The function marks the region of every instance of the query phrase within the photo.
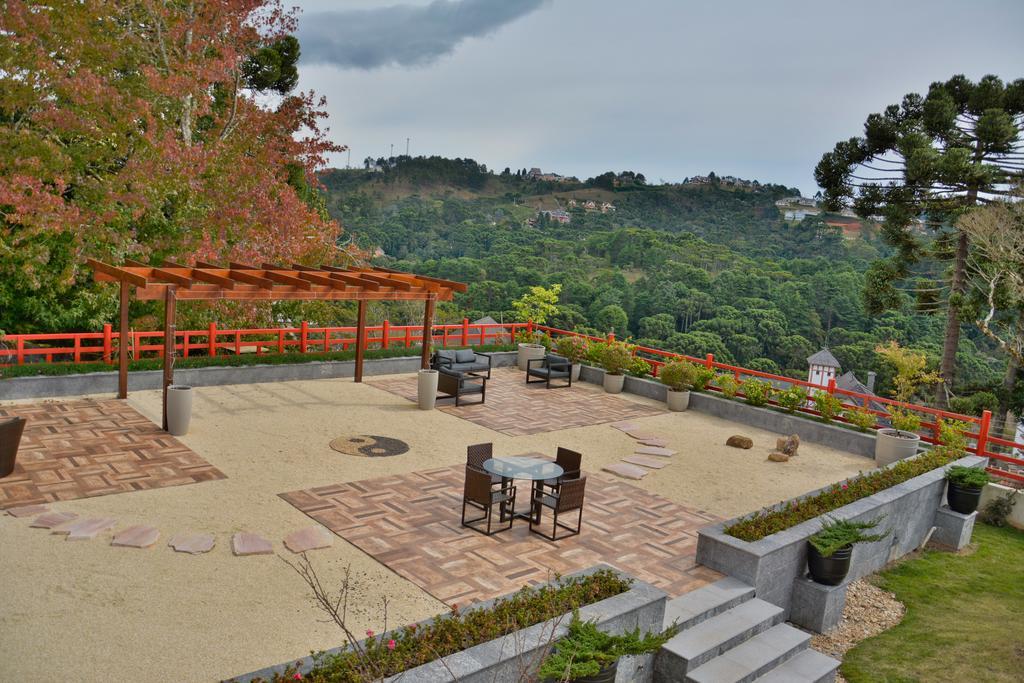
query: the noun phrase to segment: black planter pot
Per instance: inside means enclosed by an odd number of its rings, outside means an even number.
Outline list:
[[[849,546],[837,550],[829,557],[823,557],[808,541],[808,565],[810,578],[817,583],[834,586],[842,583],[849,571],[853,547]]]
[[[976,511],[979,503],[982,492],[982,487],[967,487],[956,484],[951,481],[948,483],[947,498],[949,506],[952,510],[961,514],[970,514]]]
[[[16,457],[26,421],[25,418],[16,417],[12,418],[0,418],[0,478],[10,475],[14,469]]]
[[[618,660],[610,666],[602,670],[597,675],[575,679],[575,683],[614,683],[617,673]]]

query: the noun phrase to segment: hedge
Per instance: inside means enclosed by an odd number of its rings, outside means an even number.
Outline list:
[[[963,450],[946,446],[937,446],[922,455],[901,461],[889,468],[874,471],[834,484],[829,488],[809,497],[792,501],[773,508],[767,508],[743,518],[724,529],[725,533],[745,541],[753,542],[824,514],[935,469],[963,457]]]
[[[255,365],[269,365],[331,361],[349,361],[355,359],[355,350],[321,353],[309,353],[291,352],[287,353],[226,355],[212,357],[206,356],[176,357],[174,365],[176,369],[211,367],[239,367]],[[99,362],[83,363],[30,364],[0,368],[0,379],[36,376],[57,376],[117,371],[117,366]],[[411,349],[405,348],[373,349],[366,351],[365,358],[372,359],[403,357],[414,355]],[[158,370],[162,368],[162,360],[158,357],[129,361],[129,371],[141,371]],[[476,351],[485,352],[510,351],[517,347],[511,345],[488,345],[473,347]]]

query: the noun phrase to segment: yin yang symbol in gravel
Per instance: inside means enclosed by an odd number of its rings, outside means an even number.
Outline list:
[[[339,437],[331,442],[330,446],[333,450],[350,455],[370,457],[384,457],[400,455],[406,453],[409,449],[408,444],[398,439],[377,435],[353,435]]]

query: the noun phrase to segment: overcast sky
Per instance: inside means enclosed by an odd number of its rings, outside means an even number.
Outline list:
[[[496,169],[532,167],[585,178],[607,170],[642,171],[650,181],[674,181],[710,171],[800,187],[805,194],[814,194],[813,166],[838,140],[860,134],[865,116],[901,99],[906,92],[926,92],[929,84],[961,72],[974,79],[991,72],[1008,81],[1024,77],[1024,0],[785,1],[688,2],[681,0],[397,0],[300,0],[300,87],[327,95],[332,140],[350,146],[352,163],[404,151],[408,136],[412,154],[472,157]],[[331,161],[343,167],[345,154]]]

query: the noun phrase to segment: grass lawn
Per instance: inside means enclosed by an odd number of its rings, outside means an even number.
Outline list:
[[[1018,682],[1024,680],[1024,533],[1011,528],[1001,529],[978,523],[974,530],[973,541],[978,547],[972,555],[960,555],[928,550],[920,558],[908,561],[880,574],[876,583],[895,594],[908,608],[903,622],[890,630],[862,642],[847,653],[841,671],[850,683],[955,681]]]

